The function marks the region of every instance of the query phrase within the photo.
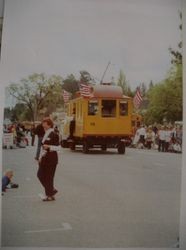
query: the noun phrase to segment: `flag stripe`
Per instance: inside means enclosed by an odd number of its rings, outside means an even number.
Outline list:
[[[63,91],[62,95],[63,95],[64,102],[68,102],[70,98],[70,95],[72,95],[68,92],[64,90]]]
[[[143,100],[143,99],[140,92],[139,88],[138,87],[135,95],[133,99],[133,103],[135,108],[139,108],[141,104],[141,103]]]
[[[81,96],[86,97],[91,97],[92,95],[91,90],[91,86],[81,83],[80,84],[80,92]]]

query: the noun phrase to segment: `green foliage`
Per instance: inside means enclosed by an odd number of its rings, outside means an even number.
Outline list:
[[[140,86],[141,95],[144,97],[145,96],[147,91],[147,87],[146,87],[145,83],[141,83]]]
[[[169,51],[172,56],[171,63],[175,65],[182,64],[182,51],[181,51],[183,43],[182,45],[182,41],[181,40],[178,44],[178,48],[177,50],[170,48],[169,47]],[[179,28],[182,32],[182,12],[179,12],[179,14],[181,25],[180,23]]]
[[[15,98],[16,98],[19,104],[23,104],[26,106],[27,112],[27,117],[29,113],[29,120],[33,120],[34,121],[38,119],[40,112],[43,108],[47,109],[49,113],[50,112],[55,109],[56,109],[56,107],[62,103],[62,95],[61,97],[62,89],[62,78],[59,76],[51,75],[53,76],[48,77],[44,74],[43,73],[39,74],[35,74],[37,73],[31,75],[26,78],[21,79],[19,83],[12,83],[9,87],[8,89],[10,94],[11,95]],[[21,114],[20,112],[19,117],[21,120]]]
[[[5,108],[4,111],[4,119],[9,119],[13,122],[28,120],[30,120],[31,115],[30,111],[25,104],[21,103],[17,103],[14,108]]]
[[[173,68],[169,74],[168,78],[162,82],[152,87],[148,92],[149,106],[145,115],[145,121],[147,124],[151,124],[155,122],[157,122],[162,123],[165,118],[168,122],[173,122],[177,120],[182,120],[182,100],[183,102],[182,93],[182,69],[181,65],[177,65],[179,66]]]
[[[22,103],[17,103],[13,109],[12,110],[12,114],[11,119],[13,122],[18,121],[30,120],[31,114],[30,108],[29,110],[26,105]]]
[[[73,94],[75,94],[79,89],[78,79],[77,81],[75,77],[73,74],[70,74],[70,76],[69,74],[65,80],[63,80],[63,83],[62,88],[67,91]]]
[[[151,80],[149,84],[149,90],[153,88],[154,86],[154,84],[152,80]]]
[[[127,79],[126,81],[126,77],[123,71],[121,69],[119,75],[117,83],[117,85],[121,87],[123,91],[123,94],[128,96],[132,96],[132,92],[129,85],[128,84]]]
[[[182,54],[181,50],[182,46],[182,41],[178,44],[178,48],[176,49],[169,48],[169,51],[172,57],[171,62],[172,66],[167,75],[166,79],[160,83],[155,85],[150,83],[147,93],[147,97],[149,101],[149,105],[145,113],[144,119],[147,124],[151,124],[155,122],[162,123],[165,118],[167,122],[173,122],[177,120],[182,120],[182,107],[183,99],[182,92],[183,94],[182,69]],[[181,22],[182,22],[182,14],[181,12],[179,13]],[[181,24],[178,29],[182,30],[182,23]]]
[[[94,78],[90,75],[90,73],[84,70],[80,71],[80,82],[87,83],[94,83],[95,82]]]

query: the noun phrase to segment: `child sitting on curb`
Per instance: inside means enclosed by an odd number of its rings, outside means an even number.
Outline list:
[[[12,183],[12,180],[11,182],[13,175],[13,171],[11,170],[7,170],[2,178],[2,192],[6,192],[6,189],[9,188],[18,188],[18,184]],[[10,187],[7,186],[10,185]]]

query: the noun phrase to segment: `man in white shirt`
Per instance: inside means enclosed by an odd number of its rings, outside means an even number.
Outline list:
[[[165,152],[168,152],[169,151],[169,147],[171,140],[171,132],[170,128],[166,127],[165,130]]]
[[[139,142],[143,144],[144,147],[145,145],[146,131],[145,127],[143,126],[145,125],[141,125],[141,127],[138,131],[139,135]]]
[[[158,145],[158,149],[159,153],[160,151],[164,152],[165,150],[165,133],[166,135],[164,126],[161,126],[158,132],[158,137],[159,141]]]

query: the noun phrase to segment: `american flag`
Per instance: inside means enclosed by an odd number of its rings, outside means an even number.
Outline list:
[[[71,95],[72,94],[66,91],[64,89],[62,94],[63,96],[63,98],[65,103],[69,101]]]
[[[86,84],[82,83],[80,83],[80,92],[81,96],[86,97],[91,97],[92,95],[92,90],[91,92],[92,88],[92,87]]]
[[[143,100],[140,90],[139,86],[136,91],[136,93],[133,99],[133,102],[134,106],[136,109],[140,107],[140,105]]]

